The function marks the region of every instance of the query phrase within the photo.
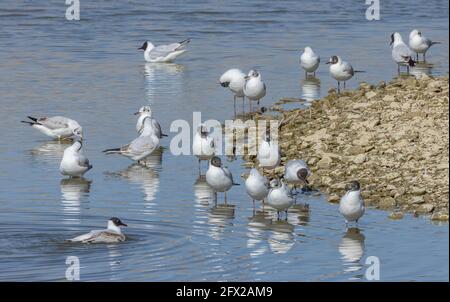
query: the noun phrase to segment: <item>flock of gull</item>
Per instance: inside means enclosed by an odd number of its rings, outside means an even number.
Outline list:
[[[279,178],[269,179],[256,168],[251,169],[245,180],[245,188],[255,207],[255,201],[260,201],[276,210],[279,218],[281,212],[286,212],[294,204],[299,193],[298,187],[306,188],[311,172],[305,160],[295,159],[287,162],[284,167],[284,174]],[[72,178],[81,177],[93,167],[83,152],[83,129],[77,121],[63,116],[43,117],[28,116],[29,120],[21,122],[28,124],[51,138],[60,140],[73,139],[73,144],[65,149],[59,168],[61,174]],[[214,191],[216,202],[218,192],[223,192],[225,201],[227,192],[234,186],[239,184],[234,181],[231,171],[223,165],[222,161],[215,153],[215,141],[206,127],[200,123],[193,140],[192,150],[199,160],[199,174],[201,161],[208,161],[209,165],[205,175],[206,182]],[[150,106],[143,106],[135,113],[138,118],[136,125],[137,137],[129,143],[119,147],[104,150],[104,154],[119,154],[139,163],[160,147],[160,140],[168,135],[163,134],[160,124],[153,118]],[[251,113],[253,101],[258,104],[266,94],[266,86],[259,71],[252,69],[246,74],[236,67],[225,72],[219,79],[220,86],[227,87],[234,95],[234,109],[236,114],[236,99],[242,98],[244,109],[246,97],[249,102],[249,108]],[[431,46],[438,43],[426,38],[420,31],[415,29],[409,35],[409,46],[404,43],[400,34],[396,33],[391,34],[392,56],[400,71],[400,66],[406,66],[408,72],[418,62],[420,53],[426,60],[426,53]],[[346,185],[346,192],[340,200],[339,211],[345,219],[346,225],[351,222],[358,222],[365,212],[365,206],[361,196],[361,190],[359,181],[353,181]],[[144,51],[144,60],[153,63],[173,62],[176,58],[187,51],[185,46],[191,41],[187,39],[177,43],[155,46],[147,40],[139,49]],[[74,242],[90,243],[107,242],[118,242],[126,239],[119,227],[127,225],[116,216],[108,220],[107,229],[93,231],[68,240]],[[278,167],[281,161],[279,146],[268,129],[263,135],[257,151],[257,158],[260,168],[269,170]],[[357,71],[349,63],[334,54],[327,62],[330,74],[338,83],[338,93],[340,90],[340,83],[351,79]],[[300,58],[300,64],[307,77],[310,72],[314,75],[320,64],[320,58],[310,47],[306,47]]]

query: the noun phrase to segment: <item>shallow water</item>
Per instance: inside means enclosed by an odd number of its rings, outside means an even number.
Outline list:
[[[287,221],[277,221],[272,211],[253,213],[252,204],[241,185],[229,191],[229,203],[213,205],[211,190],[197,174],[197,160],[191,156],[173,156],[168,149],[170,138],[163,139],[164,151],[150,157],[146,167],[135,165],[125,158],[103,155],[101,150],[126,143],[135,137],[135,117],[131,114],[143,105],[149,103],[167,134],[171,122],[176,119],[192,120],[192,111],[201,111],[203,120],[213,118],[221,120],[233,117],[232,96],[216,82],[220,74],[229,67],[259,68],[269,90],[262,104],[268,107],[282,97],[319,98],[336,83],[329,78],[326,65],[322,64],[317,73],[318,81],[306,81],[298,63],[301,48],[310,44],[322,57],[322,62],[335,53],[351,62],[356,69],[368,71],[349,81],[348,87],[355,88],[360,80],[375,84],[382,80],[389,81],[397,71],[390,58],[389,36],[392,31],[400,31],[405,40],[411,29],[417,27],[434,40],[443,42],[429,50],[428,58],[432,66],[425,71],[437,75],[448,74],[448,2],[431,0],[425,6],[419,1],[382,2],[381,21],[367,21],[364,17],[366,6],[349,0],[336,2],[320,1],[215,1],[214,5],[201,1],[185,1],[172,3],[81,1],[81,21],[66,22],[64,1],[48,1],[38,4],[28,1],[3,0],[0,5],[0,59],[1,123],[9,131],[2,133],[0,151],[0,280],[65,280],[66,256],[79,256],[81,280],[151,280],[155,281],[198,280],[273,280],[326,281],[365,280],[366,260],[370,255],[380,258],[380,280],[422,281],[431,280],[448,281],[449,230],[447,223],[435,224],[424,218],[406,217],[399,221],[388,220],[386,212],[369,209],[356,230],[347,232],[335,205],[327,203],[322,195],[301,195],[298,203],[309,203],[309,211],[297,205],[290,211]],[[58,169],[63,150],[67,145],[52,141],[18,121],[29,115],[58,115],[71,116],[83,125],[86,138],[85,152],[94,166],[84,180],[67,180],[60,175]],[[65,239],[96,228],[102,228],[110,216],[118,216],[130,226],[125,230],[128,241],[112,245],[78,245],[64,243]],[[188,52],[173,65],[145,64],[138,48],[145,38],[159,44],[181,40],[187,37],[193,38]],[[228,164],[236,179],[245,171],[238,160]]]

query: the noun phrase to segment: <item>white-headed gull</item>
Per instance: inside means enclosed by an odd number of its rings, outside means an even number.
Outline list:
[[[310,73],[314,73],[314,77],[315,76],[315,72],[319,66],[320,62],[320,57],[316,54],[314,52],[311,47],[307,46],[308,47],[305,47],[304,51],[300,57],[300,63],[301,67],[305,70],[305,76],[307,76],[309,72]]]
[[[53,138],[61,139],[68,138],[74,135],[74,129],[83,129],[78,122],[72,119],[65,117],[61,116],[45,117],[41,117],[37,118],[30,116],[27,117],[31,120],[29,121],[20,121],[27,124],[38,130],[44,134]]]
[[[74,131],[75,139],[74,143],[70,146],[65,149],[60,165],[60,174],[67,175],[73,177],[81,177],[88,171],[93,167],[90,163],[88,159],[84,154],[82,149],[83,145],[82,141],[83,141],[81,129],[75,129]]]

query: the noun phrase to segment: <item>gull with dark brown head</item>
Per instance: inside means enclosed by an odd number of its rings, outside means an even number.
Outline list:
[[[113,217],[108,220],[107,228],[102,230],[94,230],[82,235],[80,235],[71,239],[67,240],[68,242],[87,243],[114,243],[118,242],[125,241],[125,236],[122,232],[120,227],[128,225],[124,223],[117,217]]]

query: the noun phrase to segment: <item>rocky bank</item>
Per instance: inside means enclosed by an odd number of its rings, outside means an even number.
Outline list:
[[[394,219],[403,218],[403,212],[411,212],[417,215],[429,214],[433,220],[448,221],[449,187],[449,77],[441,77],[433,78],[424,76],[419,79],[412,77],[395,79],[387,84],[383,82],[375,86],[361,82],[359,89],[337,93],[334,89],[330,90],[328,96],[312,103],[311,109],[297,109],[285,111],[276,106],[280,114],[276,118],[280,119],[279,141],[282,154],[282,164],[290,159],[300,158],[307,161],[313,173],[310,182],[311,186],[326,194],[329,202],[337,203],[344,192],[344,187],[347,182],[355,179],[360,181],[362,186],[362,195],[367,205],[392,211],[389,216]],[[279,167],[266,174],[282,175],[284,168]],[[246,166],[254,166],[257,162],[255,157],[245,157],[249,161]],[[273,118],[266,115],[256,115],[254,119]]]

